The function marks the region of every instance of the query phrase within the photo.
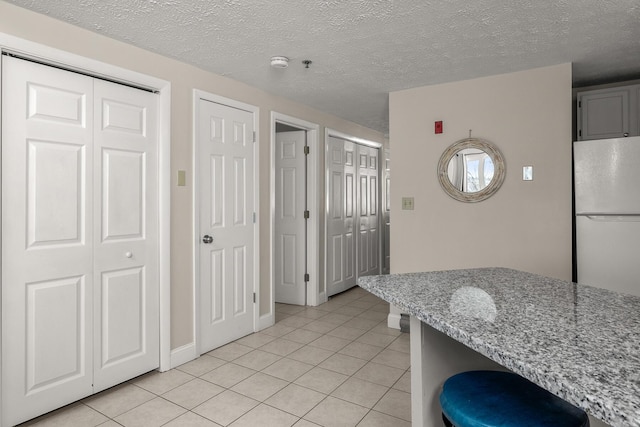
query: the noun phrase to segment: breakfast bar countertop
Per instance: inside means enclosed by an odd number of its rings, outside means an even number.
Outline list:
[[[633,296],[505,268],[481,268],[474,269],[359,277],[358,285],[443,333],[577,406],[612,426],[640,426],[640,297]]]

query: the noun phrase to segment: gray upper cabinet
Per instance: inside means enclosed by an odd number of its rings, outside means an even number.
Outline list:
[[[579,92],[577,96],[578,116],[578,140],[587,140],[635,136],[639,135],[640,110],[639,106],[640,100],[640,85],[632,85]]]

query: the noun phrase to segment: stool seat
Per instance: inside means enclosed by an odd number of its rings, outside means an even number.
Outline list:
[[[510,427],[542,427],[581,427],[589,425],[588,417],[585,412],[520,376],[509,372],[491,371],[468,371],[450,377],[444,384],[440,397],[440,402],[443,414],[455,427],[487,427],[491,426]]]

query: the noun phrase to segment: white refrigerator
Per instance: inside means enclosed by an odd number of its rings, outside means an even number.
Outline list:
[[[577,283],[585,284],[640,296],[640,137],[579,141],[574,142],[574,170],[576,231]]]

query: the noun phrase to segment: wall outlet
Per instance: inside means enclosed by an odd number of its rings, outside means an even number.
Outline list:
[[[402,210],[414,210],[414,197],[403,197],[402,200]]]
[[[533,166],[524,166],[523,169],[523,178],[522,176],[523,181],[532,181],[533,179]]]

